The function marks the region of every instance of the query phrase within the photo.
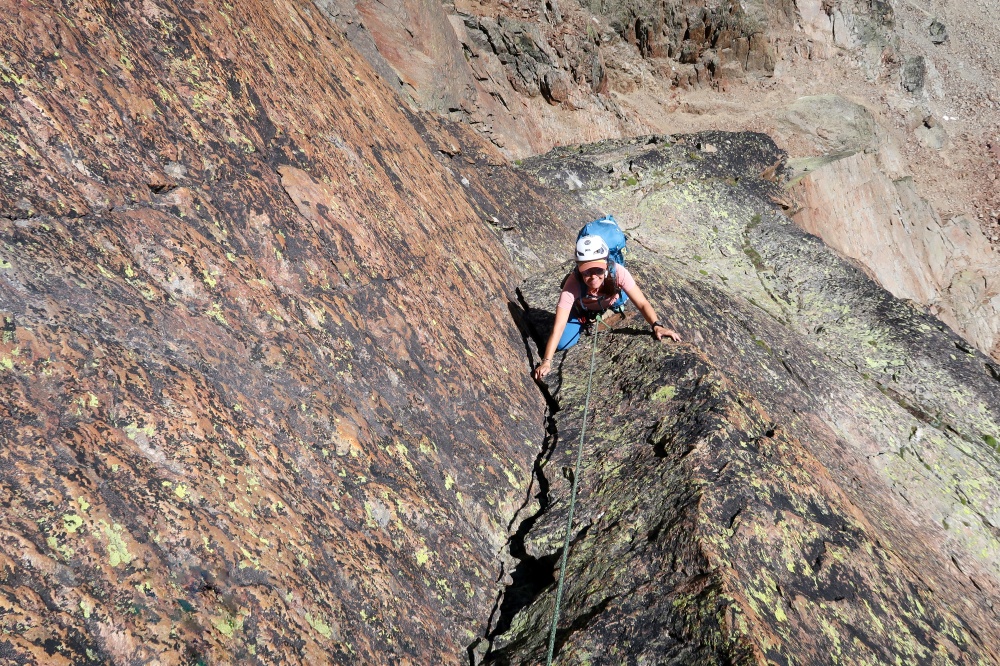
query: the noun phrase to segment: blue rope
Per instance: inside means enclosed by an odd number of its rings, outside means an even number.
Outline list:
[[[595,324],[589,374],[588,376],[586,397],[581,434],[576,457],[566,529],[566,533],[561,558],[560,570],[554,612],[550,630],[547,659],[546,666],[551,666],[553,659],[555,647],[557,628],[561,607],[561,601],[564,588],[565,575],[570,544],[571,530],[575,507],[578,484],[584,442],[591,394],[592,381],[595,365],[598,331],[603,317],[598,314]]]

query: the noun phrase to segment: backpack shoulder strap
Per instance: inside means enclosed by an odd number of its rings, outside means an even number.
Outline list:
[[[617,282],[616,267],[616,262],[609,257],[608,260],[608,272],[605,280],[601,287],[601,293],[608,296],[618,295],[621,290]]]

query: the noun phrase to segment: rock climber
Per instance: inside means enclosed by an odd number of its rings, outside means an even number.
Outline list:
[[[628,299],[632,301],[650,325],[655,339],[669,338],[676,342],[681,340],[677,332],[658,321],[656,312],[625,267],[609,258],[609,247],[602,237],[594,235],[580,237],[576,246],[576,267],[564,280],[556,311],[554,326],[545,348],[543,359],[534,372],[535,379],[539,380],[551,371],[551,362],[556,352],[570,348],[579,341],[581,330],[588,326],[596,317],[609,309],[621,310]]]

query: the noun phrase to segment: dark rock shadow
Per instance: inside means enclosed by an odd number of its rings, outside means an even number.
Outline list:
[[[555,570],[561,551],[537,559],[526,551],[525,540],[536,522],[549,509],[549,482],[543,471],[558,441],[555,417],[560,408],[546,382],[537,382],[547,404],[545,419],[545,436],[540,450],[533,463],[531,480],[524,501],[511,520],[508,529],[518,527],[507,543],[508,553],[519,562],[511,571],[501,571],[501,579],[509,575],[510,581],[497,595],[483,634],[466,648],[470,665],[475,666],[483,659],[488,659],[495,638],[505,633],[520,610],[531,603],[541,592],[555,582]],[[532,371],[537,363],[535,350],[543,347],[551,332],[555,313],[527,306],[522,297],[521,303],[510,302],[508,306],[512,317],[522,336],[529,367]],[[539,509],[518,524],[518,517],[533,499],[537,500]],[[550,375],[558,381],[562,370],[560,362]]]

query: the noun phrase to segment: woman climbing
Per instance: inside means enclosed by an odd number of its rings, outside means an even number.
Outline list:
[[[652,333],[657,341],[667,337],[679,343],[680,337],[675,331],[659,323],[655,311],[625,267],[609,258],[609,247],[601,236],[589,235],[580,238],[576,246],[576,268],[564,280],[556,312],[553,330],[548,340],[542,361],[535,370],[534,377],[538,381],[551,371],[551,362],[556,352],[570,348],[578,342],[582,328],[589,325],[595,317],[609,309],[621,311],[630,298],[652,329]]]

